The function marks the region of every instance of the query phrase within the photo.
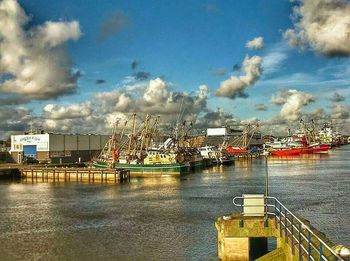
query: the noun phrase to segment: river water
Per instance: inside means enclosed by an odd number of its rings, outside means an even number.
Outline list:
[[[264,160],[239,160],[232,166],[211,168],[179,178],[172,177],[141,179],[132,179],[130,184],[117,185],[113,184],[55,183],[0,183],[0,260],[217,260],[217,235],[214,223],[218,216],[238,211],[232,204],[232,197],[244,193],[264,193],[264,186],[266,169]],[[314,226],[323,232],[336,243],[350,245],[350,145],[333,150],[329,155],[310,155],[287,158],[272,158],[268,159],[269,187],[270,195],[275,196],[291,210],[304,218],[309,219]]]

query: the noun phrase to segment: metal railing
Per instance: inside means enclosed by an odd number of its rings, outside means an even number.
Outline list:
[[[284,237],[286,243],[290,243],[292,250],[292,254],[295,255],[295,246],[298,246],[299,260],[307,259],[308,261],[312,260],[341,261],[349,260],[345,259],[339,255],[326,243],[310,229],[309,225],[306,224],[297,217],[275,197],[251,197],[237,196],[233,198],[233,204],[238,207],[264,207],[265,211],[265,216],[273,216],[275,220],[275,225],[276,229],[279,229],[280,237]],[[249,200],[252,199],[264,199],[264,205],[259,204],[255,205],[251,204],[244,204],[244,200]],[[249,212],[247,215],[254,215],[254,213]],[[241,203],[237,202],[241,199]],[[262,213],[255,213],[260,214]]]

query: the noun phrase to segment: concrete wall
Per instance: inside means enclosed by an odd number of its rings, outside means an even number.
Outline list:
[[[64,135],[60,134],[50,134],[49,137],[49,150],[52,151],[64,151]]]
[[[90,150],[90,135],[80,135],[77,137],[78,141],[77,139],[78,145],[78,150]]]
[[[77,150],[78,148],[78,136],[76,135],[64,135],[65,137],[65,143],[64,141],[65,147],[65,151],[70,151]]]
[[[79,157],[80,159],[80,161],[83,162],[90,161],[94,156],[99,154],[100,152],[100,150],[86,150],[82,151],[71,151],[70,156],[64,156],[64,154],[61,155],[63,156],[59,156],[57,153],[54,157],[50,157],[51,163],[56,163],[54,164],[61,163],[72,163],[79,162]]]
[[[97,135],[90,135],[90,146],[92,150],[101,149],[101,136]]]

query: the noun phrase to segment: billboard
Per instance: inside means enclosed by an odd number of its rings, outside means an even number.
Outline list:
[[[38,151],[48,151],[49,147],[49,134],[36,134],[34,135],[12,135],[11,138],[11,151],[23,151],[23,146],[30,145],[36,145],[37,152]]]

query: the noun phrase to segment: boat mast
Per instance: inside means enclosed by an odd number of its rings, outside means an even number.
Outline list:
[[[143,145],[147,135],[149,125],[150,117],[151,119],[150,115],[147,114],[146,117],[145,122],[145,126],[143,131],[142,132],[141,137],[141,141],[139,153],[139,157],[141,160]]]
[[[135,135],[136,121],[136,114],[134,113],[132,117],[133,117],[132,129],[132,133],[130,137],[129,136],[128,152],[128,157],[130,158],[131,145],[132,141],[133,140]]]

